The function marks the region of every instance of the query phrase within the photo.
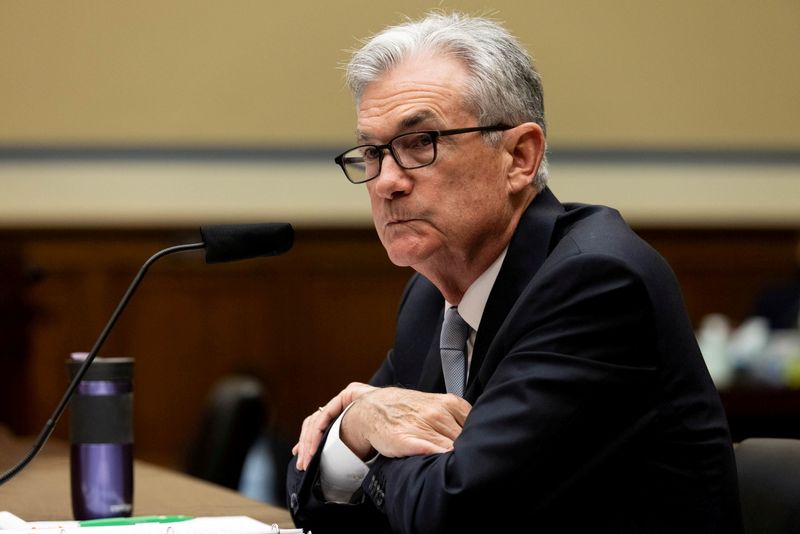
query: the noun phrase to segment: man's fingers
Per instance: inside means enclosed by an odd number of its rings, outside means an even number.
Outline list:
[[[459,424],[450,413],[445,413],[443,414],[437,414],[437,416],[429,418],[428,423],[431,427],[432,431],[448,439],[452,442],[459,436],[462,430],[462,424]]]
[[[349,405],[363,395],[378,388],[363,383],[355,382],[351,382],[336,398],[332,399],[340,401],[340,412]]]
[[[365,384],[357,383],[352,383],[323,406],[319,407],[316,411],[304,419],[301,429],[301,434],[291,453],[297,455],[296,467],[300,470],[305,470],[318,449],[325,431],[328,427],[342,412],[346,406],[350,404],[351,400],[374,388]]]
[[[415,412],[419,418],[420,430],[424,431],[427,428],[453,441],[460,435],[467,416],[471,408],[470,404],[461,397],[450,394],[437,395],[432,399],[419,405]]]
[[[305,470],[311,458],[316,451],[321,440],[322,433],[327,426],[327,422],[322,426],[323,422],[327,420],[327,416],[321,410],[305,418],[303,423],[300,437],[297,443],[293,449],[293,453],[297,455],[297,460],[296,465],[299,470]]]
[[[302,424],[300,437],[298,438],[298,442],[293,448],[293,454],[296,454],[297,458],[296,463],[297,470],[305,470],[304,453],[305,447],[305,443],[307,440],[307,432],[310,416],[305,418]]]
[[[423,455],[445,453],[450,451],[453,449],[452,440],[444,444],[437,444],[423,439],[415,438],[408,443],[410,451],[414,451],[408,455]]]
[[[448,410],[460,427],[463,427],[464,423],[472,408],[471,404],[463,398],[456,395],[448,394],[445,401],[448,407]]]
[[[432,435],[430,439],[417,436],[407,436],[386,447],[381,447],[385,450],[381,452],[384,456],[391,457],[403,457],[445,453],[453,450],[453,442],[439,435]]]

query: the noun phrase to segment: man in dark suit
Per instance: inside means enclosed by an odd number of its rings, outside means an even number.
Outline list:
[[[348,81],[357,101],[359,145],[336,158],[350,181],[367,183],[376,230],[393,263],[415,268],[400,305],[395,346],[368,385],[353,383],[305,420],[288,475],[289,507],[297,524],[315,532],[479,532],[490,527],[529,532],[737,532],[741,531],[735,466],[725,416],[694,339],[677,284],[665,261],[626,226],[617,212],[605,207],[560,203],[546,186],[545,129],[540,79],[524,49],[502,27],[490,21],[456,15],[435,15],[381,32],[355,54],[348,68]]]

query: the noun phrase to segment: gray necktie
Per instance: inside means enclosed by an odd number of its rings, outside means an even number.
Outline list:
[[[466,342],[471,327],[459,315],[456,307],[451,307],[445,311],[440,340],[440,350],[444,377],[447,392],[463,396],[465,383],[467,362],[466,353]]]

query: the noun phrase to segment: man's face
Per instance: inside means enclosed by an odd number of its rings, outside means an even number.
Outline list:
[[[402,266],[411,266],[423,272],[431,268],[444,272],[456,262],[469,263],[484,255],[488,240],[500,237],[505,231],[511,217],[511,205],[505,173],[511,158],[501,148],[488,145],[477,132],[439,138],[436,162],[427,167],[410,170],[400,168],[388,152],[384,156],[380,176],[367,183],[375,228],[392,262]],[[414,131],[446,129],[479,126],[477,119],[463,104],[467,72],[459,61],[439,56],[423,56],[406,61],[369,84],[363,93],[358,110],[359,143],[383,144],[398,134]]]

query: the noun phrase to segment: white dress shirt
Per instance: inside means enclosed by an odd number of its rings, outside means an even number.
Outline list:
[[[320,469],[320,483],[323,494],[328,502],[349,503],[369,471],[369,462],[364,462],[357,456],[341,441],[339,432],[341,421],[349,406],[348,406],[333,424],[322,449]],[[507,247],[495,260],[467,289],[458,305],[458,312],[470,328],[467,344],[467,378],[469,373],[476,336],[486,304],[507,252]],[[452,306],[450,302],[445,302],[445,310]]]

